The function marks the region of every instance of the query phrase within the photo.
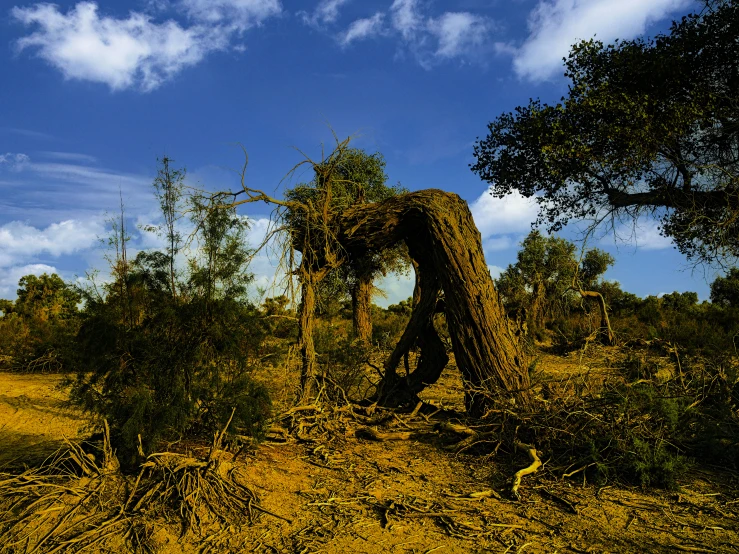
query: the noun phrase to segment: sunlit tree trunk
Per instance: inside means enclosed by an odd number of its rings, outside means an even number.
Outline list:
[[[484,258],[480,236],[466,202],[456,195],[438,190],[424,190],[395,197],[380,203],[353,207],[343,214],[338,238],[348,251],[366,252],[386,248],[402,240],[406,242],[412,259],[418,262],[420,276],[429,271],[444,293],[446,317],[456,361],[465,382],[467,411],[472,415],[482,415],[491,404],[500,400],[513,402],[526,408],[531,402],[527,357],[520,339],[510,327]],[[416,306],[403,341],[410,342],[422,334],[420,330],[428,319],[432,301],[430,295]]]

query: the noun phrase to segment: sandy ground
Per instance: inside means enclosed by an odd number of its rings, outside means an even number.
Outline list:
[[[62,376],[56,375],[0,373],[0,469],[5,470],[25,465],[37,464],[58,449],[63,443],[64,437],[76,439],[86,423],[75,410],[65,407],[66,394],[57,387],[62,382]]]
[[[247,456],[241,455],[242,470],[268,511],[253,526],[233,527],[208,544],[212,552],[359,553],[457,553],[480,552],[513,553],[593,552],[739,552],[739,477],[716,469],[695,471],[681,483],[680,492],[652,491],[613,486],[595,487],[576,476],[568,480],[547,467],[525,480],[520,503],[507,496],[511,474],[526,464],[525,457],[507,451],[504,445],[495,458],[456,454],[444,449],[443,441],[431,431],[417,440],[376,442],[355,437],[350,427],[323,440],[263,444]],[[6,467],[34,463],[55,451],[63,437],[76,437],[85,423],[75,412],[63,407],[64,393],[56,388],[59,376],[0,374],[0,463]],[[447,372],[439,383],[424,392],[424,399],[437,406],[460,409],[462,387],[456,374]],[[155,536],[157,553],[203,552],[202,536],[182,539],[170,528],[163,527]],[[541,361],[566,374],[575,365],[581,368],[582,360],[548,357]],[[410,420],[406,415],[389,426],[402,430],[417,423],[425,425],[423,415]],[[471,499],[469,494],[492,488],[498,497]],[[607,367],[590,367],[591,371],[607,371]]]

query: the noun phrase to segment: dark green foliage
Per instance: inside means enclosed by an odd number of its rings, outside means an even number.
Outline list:
[[[234,416],[228,431],[232,434],[261,437],[270,411],[270,399],[265,389],[251,378],[252,367],[264,354],[262,347],[269,326],[262,325],[262,313],[247,300],[246,287],[253,277],[245,270],[251,252],[245,247],[247,223],[232,210],[220,206],[219,199],[191,198],[191,212],[197,231],[193,244],[199,247],[184,263],[178,262],[179,234],[173,223],[179,218],[173,208],[181,204],[177,187],[167,190],[170,177],[182,174],[164,165],[155,188],[162,204],[168,245],[166,251],[141,251],[132,262],[127,261],[124,217],[114,231],[113,282],[85,289],[85,321],[79,333],[80,362],[77,377],[71,387],[71,399],[96,416],[108,420],[118,457],[124,465],[134,465],[143,451],[146,455],[166,443],[193,436],[211,439],[213,432],[222,429],[233,412]]]
[[[725,308],[733,308],[739,310],[739,268],[731,268],[725,277],[717,277],[711,285],[711,301],[715,304]]]
[[[537,230],[532,230],[524,240],[517,255],[517,262],[508,266],[496,281],[496,286],[510,315],[527,323],[530,332],[539,340],[543,339],[545,327],[555,328],[555,337],[566,337],[567,341],[576,341],[584,335],[589,335],[593,329],[583,329],[582,324],[569,317],[572,311],[592,310],[583,304],[579,291],[597,289],[605,272],[614,262],[613,258],[607,253],[597,249],[588,250],[578,259],[575,245],[571,242],[555,236],[546,237]]]
[[[739,256],[739,158],[736,153],[739,146],[739,41],[739,2],[725,0],[702,12],[673,23],[670,33],[649,41],[638,39],[607,45],[594,39],[574,45],[566,62],[566,75],[571,82],[567,96],[554,106],[535,100],[490,122],[488,136],[475,143],[473,171],[492,185],[492,194],[501,197],[515,190],[527,197],[536,197],[540,207],[539,222],[557,231],[573,219],[606,220],[609,216],[635,218],[644,213],[660,219],[662,234],[672,237],[680,251],[699,261],[731,260]]]
[[[648,439],[634,439],[632,446],[626,457],[624,470],[627,475],[644,487],[653,486],[674,490],[678,488],[678,479],[689,467],[689,462],[685,457],[670,451],[664,442],[654,442]]]
[[[16,301],[0,300],[0,310],[3,314],[0,318],[0,368],[22,371],[68,371],[73,368],[76,356],[74,345],[74,338],[79,327],[80,320],[77,306],[81,299],[73,286],[68,285],[56,274],[39,276],[29,275],[20,278]]]

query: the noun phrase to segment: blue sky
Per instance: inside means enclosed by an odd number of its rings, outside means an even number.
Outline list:
[[[494,272],[515,260],[517,245],[530,228],[536,210],[522,198],[493,199],[469,168],[475,138],[485,135],[487,122],[536,96],[552,103],[566,92],[562,61],[572,43],[595,35],[605,41],[661,32],[696,5],[690,0],[376,0],[133,0],[63,1],[51,4],[3,1],[0,28],[0,297],[13,298],[20,275],[54,271],[69,279],[105,265],[98,238],[105,236],[105,212],[116,212],[121,191],[134,235],[133,250],[158,244],[156,238],[135,228],[136,224],[156,223],[156,208],[150,191],[158,157],[166,155],[188,170],[188,183],[212,189],[238,188],[236,173],[243,160],[239,142],[249,153],[247,184],[280,195],[286,173],[302,158],[296,147],[318,159],[322,143],[331,146],[330,125],[341,138],[356,134],[355,146],[384,153],[390,179],[412,190],[435,188],[456,192],[469,202],[483,237],[488,264]],[[640,296],[693,289],[705,300],[712,275],[694,271],[647,220],[635,231],[623,229],[621,242],[609,236],[590,243],[611,252],[618,260],[607,276]],[[393,277],[382,284],[388,294],[382,305],[409,296],[411,280]],[[270,209],[254,204],[243,211],[254,220],[253,243],[258,243]],[[265,254],[253,262],[260,284],[267,285],[275,262]]]

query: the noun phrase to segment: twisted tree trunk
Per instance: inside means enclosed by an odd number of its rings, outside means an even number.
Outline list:
[[[490,404],[497,400],[513,401],[523,407],[530,405],[531,397],[528,373],[528,361],[519,338],[510,328],[484,258],[480,236],[466,202],[454,194],[431,189],[398,196],[382,202],[350,208],[340,217],[337,238],[351,256],[360,256],[385,249],[402,240],[406,242],[412,259],[418,263],[419,280],[428,272],[431,291],[434,278],[445,295],[447,322],[457,365],[462,373],[466,388],[466,406],[470,415],[481,415]],[[432,303],[430,293],[425,299],[421,289],[422,300],[415,309],[401,342],[411,343],[423,334],[422,329],[428,330],[429,309]],[[388,363],[388,369],[395,358],[400,359],[397,347]]]
[[[433,322],[434,315],[438,310],[441,286],[431,266],[422,271],[418,260],[414,260],[414,267],[416,274],[416,284],[414,290],[414,307],[411,317],[401,338],[385,364],[385,374],[378,393],[378,399],[390,404],[417,403],[417,394],[427,386],[433,384],[437,381],[448,361],[445,345],[439,336]],[[420,347],[420,356],[416,369],[402,380],[397,376],[397,368],[402,357],[407,355],[414,346]],[[422,258],[421,254],[417,252],[417,257]]]

